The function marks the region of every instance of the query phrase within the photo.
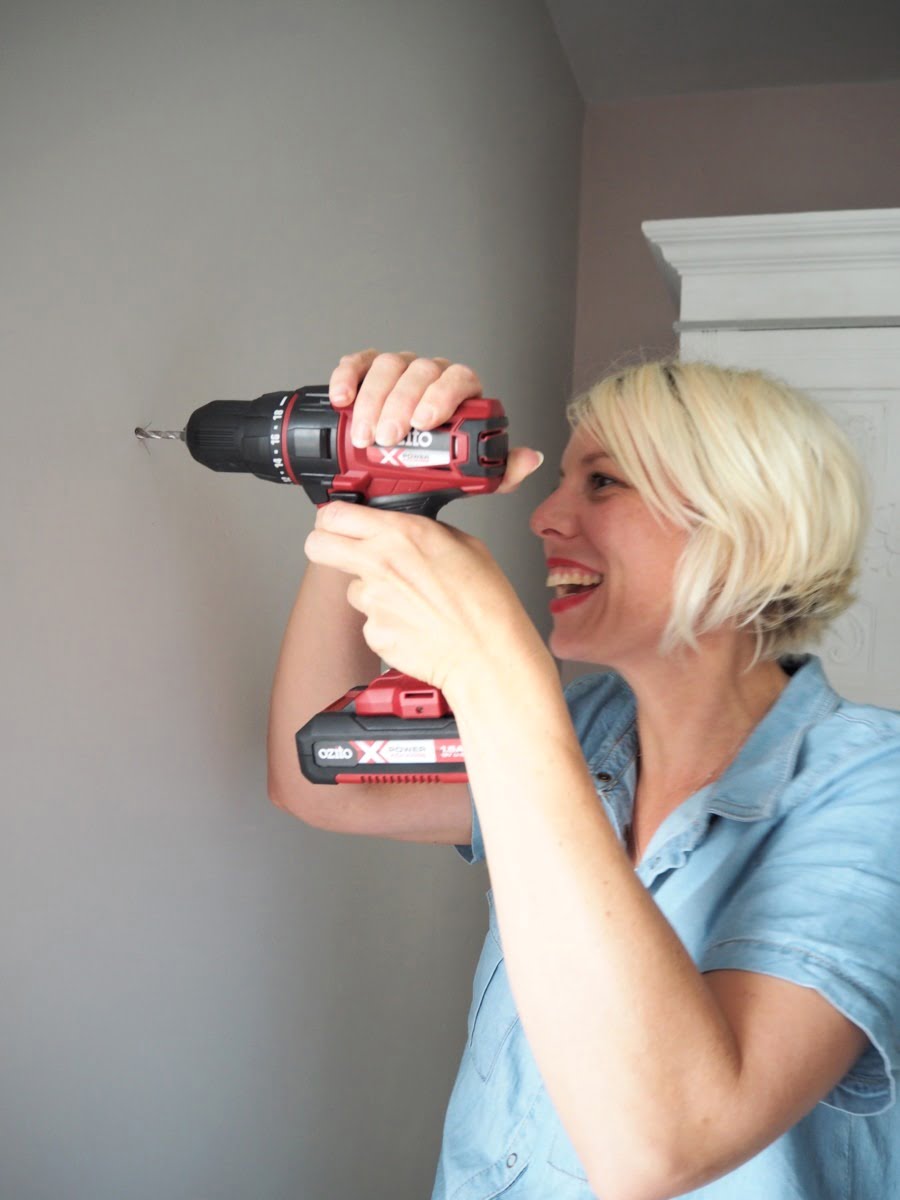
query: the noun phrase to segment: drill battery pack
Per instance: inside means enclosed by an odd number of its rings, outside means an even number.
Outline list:
[[[388,671],[369,684],[355,687],[311,719],[295,734],[301,770],[309,781],[322,784],[368,783],[458,783],[467,781],[463,751],[455,720],[441,691],[397,671]]]

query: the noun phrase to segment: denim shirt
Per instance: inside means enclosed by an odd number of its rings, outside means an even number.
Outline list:
[[[849,702],[831,690],[816,656],[781,660],[790,680],[724,775],[683,802],[658,828],[636,872],[701,972],[742,968],[813,988],[866,1033],[870,1044],[835,1088],[790,1130],[736,1170],[687,1195],[702,1200],[880,1200],[900,1196],[900,1107],[894,1105],[900,1060],[900,713]],[[508,982],[494,906],[489,892],[490,925],[475,975],[466,1046],[447,1111],[433,1200],[591,1200],[586,1173],[549,1099],[519,1020]],[[581,677],[566,689],[566,700],[603,810],[620,839],[625,839],[633,805],[636,741],[634,696],[619,676],[609,673]],[[485,855],[477,815],[473,807],[472,844],[458,849],[472,863]]]

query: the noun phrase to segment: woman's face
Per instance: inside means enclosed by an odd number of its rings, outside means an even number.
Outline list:
[[[584,432],[575,430],[563,455],[560,485],[532,514],[530,529],[542,539],[548,564],[548,585],[557,585],[551,604],[554,621],[549,647],[558,658],[606,665],[622,671],[650,656],[657,658],[657,647],[670,613],[674,570],[687,538],[685,531],[654,516],[634,488],[626,484],[617,464]],[[560,585],[591,584],[591,588],[560,599]]]

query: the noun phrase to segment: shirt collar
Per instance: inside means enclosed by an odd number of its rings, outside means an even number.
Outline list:
[[[596,714],[596,720],[590,727],[588,735],[594,749],[587,757],[588,768],[602,783],[612,786],[618,784],[635,758],[637,746],[636,725],[636,703],[634,695],[623,679],[618,677],[618,694],[614,701],[605,703]]]
[[[840,703],[840,698],[828,683],[820,659],[813,654],[781,658],[778,663],[790,674],[790,679],[774,704],[754,729],[734,760],[711,789],[708,805],[709,811],[739,819],[752,820],[770,815],[783,791],[795,773],[798,754],[805,735],[809,728],[834,711]]]
[[[736,757],[719,779],[707,788],[705,810],[738,819],[754,820],[771,814],[781,794],[795,772],[798,753],[807,730],[837,708],[840,698],[827,681],[819,657],[810,654],[782,658],[778,662],[791,677],[775,703],[753,730]],[[613,787],[620,782],[634,759],[636,750],[636,707],[634,695],[624,682],[618,704],[607,706],[597,715],[604,727],[591,730],[598,742],[586,761],[593,775]]]

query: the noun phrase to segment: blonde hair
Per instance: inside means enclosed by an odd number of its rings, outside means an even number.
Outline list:
[[[697,636],[729,623],[750,630],[757,640],[753,662],[798,650],[819,638],[830,623],[851,604],[868,513],[867,490],[863,470],[846,437],[827,413],[808,396],[759,371],[729,370],[707,363],[670,360],[636,365],[601,380],[569,403],[567,415],[572,426],[591,435],[614,458],[650,509],[690,533],[675,574],[672,610],[659,650],[665,654],[682,644],[697,649]]]

